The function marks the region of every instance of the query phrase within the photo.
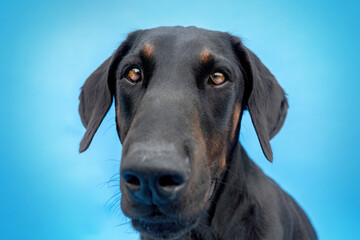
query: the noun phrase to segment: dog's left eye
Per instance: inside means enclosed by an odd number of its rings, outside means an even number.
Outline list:
[[[210,80],[209,78],[210,83],[215,85],[219,85],[223,84],[226,80],[226,78],[224,74],[220,72],[216,72],[211,75],[210,76]]]
[[[140,81],[141,77],[141,71],[137,68],[132,68],[127,72],[126,77],[129,81],[134,82]]]

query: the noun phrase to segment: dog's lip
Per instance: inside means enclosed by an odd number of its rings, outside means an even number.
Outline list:
[[[164,216],[158,216],[154,217],[143,217],[135,219],[132,220],[134,220],[142,223],[155,224],[171,223],[175,223],[179,222],[175,219]]]
[[[146,236],[158,239],[171,239],[176,238],[181,235],[191,230],[195,225],[196,227],[197,220],[179,221],[178,219],[172,218],[165,216],[158,216],[154,217],[149,217],[144,218],[132,219],[132,224],[135,229],[140,232]]]
[[[168,238],[171,236],[180,234],[186,231],[196,225],[196,219],[187,219],[189,220],[181,219],[181,220],[175,217],[171,217],[161,212],[156,208],[155,208],[153,212],[149,215],[136,218],[132,218],[132,224],[134,228],[140,232],[145,233],[145,234],[153,237]]]
[[[150,223],[162,223],[171,221],[172,218],[171,218],[167,216],[164,213],[160,212],[156,207],[153,212],[150,214],[146,216],[141,217],[134,220],[144,221]]]

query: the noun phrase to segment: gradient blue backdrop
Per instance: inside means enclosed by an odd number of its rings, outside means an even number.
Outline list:
[[[346,239],[360,239],[359,201],[360,165],[359,126],[360,122],[359,103],[360,76],[359,55],[360,30],[359,4],[354,1],[224,1],[100,1],[11,1],[7,0],[0,3],[0,80],[0,120],[0,239],[43,240],[95,240],[140,239],[118,208],[117,198],[108,201],[118,190],[115,182],[107,183],[113,174],[116,181],[120,161],[121,147],[116,134],[113,107],[103,122],[89,150],[83,154],[78,154],[78,145],[85,130],[81,124],[77,111],[78,97],[83,82],[116,48],[130,31],[162,25],[194,25],[215,30],[228,31],[243,38],[246,45],[256,53],[275,75],[288,94],[290,109],[283,129],[272,141],[274,156],[274,164],[268,163],[262,153],[248,114],[244,118],[240,140],[245,146],[250,156],[273,178],[285,189],[293,195],[309,215],[321,239],[333,240]]]

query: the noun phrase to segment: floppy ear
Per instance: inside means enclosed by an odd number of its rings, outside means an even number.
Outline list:
[[[79,151],[82,152],[86,150],[90,144],[92,140],[94,135],[103,119],[111,106],[113,97],[111,92],[109,88],[108,82],[109,68],[112,61],[112,55],[99,67],[89,76],[82,88],[79,98],[80,102],[79,107],[79,112],[82,122],[86,129],[86,131],[81,142]]]
[[[248,109],[259,140],[264,154],[269,161],[273,162],[273,154],[270,144],[270,140],[279,132],[283,125],[287,114],[288,104],[284,91],[278,83],[274,76],[255,54],[243,45],[239,39],[236,45],[236,50],[241,63],[246,80],[246,88],[244,96],[245,100],[247,99],[246,105]]]
[[[82,88],[79,98],[80,101],[79,106],[79,112],[82,122],[86,129],[86,131],[81,142],[79,151],[82,152],[88,148],[97,130],[112,104],[115,78],[116,66],[120,62],[122,57],[127,53],[130,48],[135,36],[138,31],[130,34],[115,52],[112,56],[111,56],[94,71],[88,78]]]

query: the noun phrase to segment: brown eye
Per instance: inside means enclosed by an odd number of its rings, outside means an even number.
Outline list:
[[[226,77],[224,76],[225,75],[219,72],[216,72],[214,73],[210,76],[211,83],[216,85],[220,85],[224,83],[226,81]]]
[[[137,68],[133,68],[129,70],[127,74],[127,79],[133,82],[136,82],[140,80],[141,78],[141,71]]]

